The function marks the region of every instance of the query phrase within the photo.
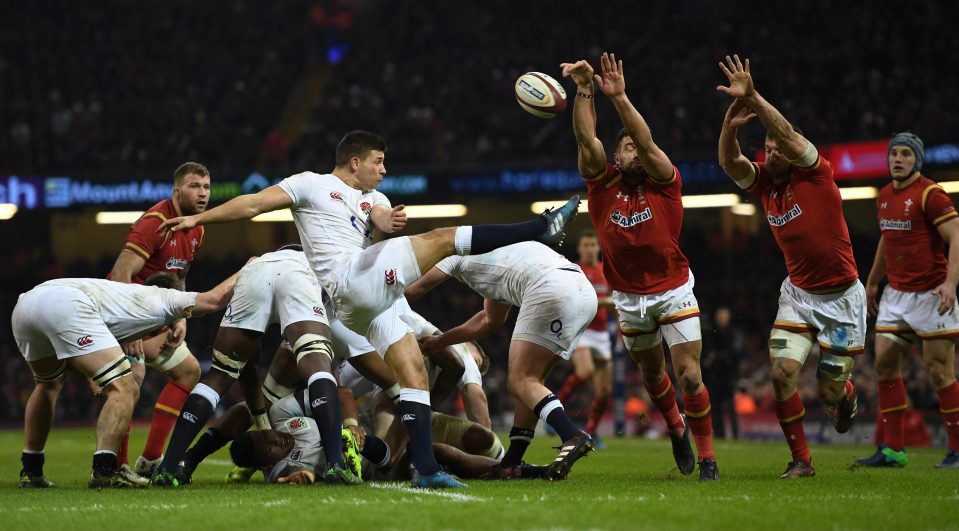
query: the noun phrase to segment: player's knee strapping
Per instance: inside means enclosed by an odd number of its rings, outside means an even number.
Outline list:
[[[34,379],[38,382],[53,382],[63,377],[67,368],[67,364],[65,360],[60,360],[56,367],[49,371],[41,373],[34,372]]]
[[[211,366],[211,368],[218,370],[226,374],[235,380],[239,378],[240,374],[245,366],[247,361],[242,361],[231,358],[230,356],[214,348]]]
[[[102,367],[94,373],[92,379],[96,384],[102,388],[106,388],[109,384],[122,377],[131,374],[132,370],[131,365],[124,355],[121,355],[116,358]]]
[[[817,369],[817,379],[825,379],[843,382],[848,380],[854,364],[854,358],[850,356],[841,356],[826,352],[822,352]]]
[[[296,389],[284,386],[278,383],[272,375],[268,373],[263,383],[263,390],[266,397],[272,404],[294,393]]]
[[[774,328],[771,333],[769,341],[769,354],[772,359],[780,358],[791,359],[803,365],[813,344],[812,340],[801,334],[780,329]]]
[[[296,363],[298,364],[303,357],[312,354],[318,354],[327,356],[331,362],[333,358],[333,353],[332,344],[329,339],[317,334],[307,333],[302,335],[294,342],[293,347]]]

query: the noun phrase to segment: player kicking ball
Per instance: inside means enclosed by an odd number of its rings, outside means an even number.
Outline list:
[[[562,441],[559,452],[546,474],[548,480],[564,480],[574,463],[595,448],[591,436],[578,428],[567,415],[561,402],[542,382],[560,359],[569,360],[573,347],[596,313],[597,299],[593,287],[580,268],[549,248],[537,242],[525,242],[504,247],[488,253],[467,257],[447,257],[407,289],[407,297],[413,301],[453,276],[485,298],[483,309],[466,322],[442,334],[425,337],[421,342],[424,352],[431,352],[453,345],[483,338],[502,327],[512,306],[520,308],[509,347],[508,389],[516,401],[513,426],[510,432],[510,444],[495,474],[502,479],[521,477],[523,456],[534,435],[537,422],[540,418],[556,431]]]
[[[632,358],[640,366],[648,393],[666,421],[676,463],[682,475],[692,474],[697,463],[689,441],[690,431],[696,442],[701,481],[719,480],[719,473],[713,448],[711,409],[708,391],[703,383],[700,365],[702,345],[698,303],[693,292],[694,276],[678,244],[683,216],[681,175],[664,152],[653,142],[649,126],[627,97],[621,61],[617,62],[614,55],[604,54],[601,58],[602,76],[595,76],[600,89],[612,102],[624,127],[617,136],[613,156],[615,164],[608,164],[603,143],[596,137],[596,115],[594,106],[594,71],[586,60],[562,64],[564,77],[570,77],[577,85],[573,113],[573,127],[578,146],[578,168],[587,185],[589,200],[589,213],[598,235],[604,260],[603,271],[611,290],[625,344]],[[685,417],[678,409],[675,390],[666,370],[663,340],[668,344],[673,366],[684,394]]]
[[[804,407],[797,388],[797,379],[815,338],[821,351],[817,374],[817,391],[838,432],[845,433],[852,425],[857,406],[855,390],[850,377],[855,355],[863,352],[866,329],[865,291],[859,280],[848,231],[842,212],[842,202],[830,162],[819,155],[815,147],[754,89],[747,58],[744,66],[736,55],[719,65],[731,85],[716,87],[720,91],[735,98],[726,113],[719,141],[719,163],[739,187],[758,197],[776,241],[785,256],[788,277],[782,282],[778,311],[769,340],[773,385],[777,416],[793,457],[781,478],[811,477],[815,475],[803,428]],[[766,128],[765,162],[752,163],[742,154],[736,136],[739,129],[757,116]]]
[[[291,346],[299,375],[306,387],[313,418],[323,439],[327,466],[323,479],[328,483],[356,484],[361,480],[350,472],[343,459],[340,436],[341,417],[337,384],[331,369],[333,354],[329,328],[323,305],[320,287],[302,250],[296,246],[265,254],[253,259],[241,269],[234,292],[215,339],[211,368],[188,397],[175,427],[165,456],[153,481],[157,486],[173,486],[189,481],[190,469],[182,461],[190,445],[212,415],[221,398],[239,378],[249,360],[255,358],[260,349],[260,340],[270,324],[279,323],[282,335]]]
[[[385,196],[375,190],[386,174],[385,161],[386,143],[377,134],[356,130],[345,135],[336,148],[334,168],[330,174],[300,173],[255,194],[242,195],[220,206],[195,215],[170,219],[159,230],[188,230],[196,226],[251,218],[263,213],[286,208],[291,209],[306,255],[322,287],[332,301],[337,318],[353,331],[366,337],[392,368],[400,385],[400,407],[404,424],[410,433],[409,451],[416,471],[413,484],[418,487],[465,487],[441,469],[433,454],[430,436],[430,401],[427,377],[419,347],[409,326],[401,320],[402,309],[397,306],[405,287],[446,256],[482,253],[520,241],[537,240],[550,243],[559,242],[567,224],[576,213],[580,199],[575,197],[562,207],[527,222],[508,225],[484,225],[441,228],[424,234],[394,238],[372,245],[374,229],[392,233],[403,230],[407,220],[403,205],[393,207]]]
[[[232,293],[236,275],[230,277],[212,290],[202,293],[183,292],[176,289],[177,281],[168,275],[157,275],[148,281],[165,287],[125,284],[103,279],[61,279],[45,282],[20,296],[12,314],[12,330],[19,348],[34,375],[36,386],[28,400],[25,413],[24,446],[19,486],[23,488],[49,487],[53,485],[43,474],[44,448],[53,422],[56,402],[63,385],[66,368],[75,370],[98,386],[104,399],[96,429],[96,447],[89,484],[90,488],[126,488],[143,486],[118,471],[117,453],[128,428],[139,390],[131,374],[131,365],[120,346],[120,342],[129,342],[157,332],[177,320],[220,310],[225,307]]]
[[[948,438],[948,454],[935,468],[959,469],[959,385],[955,377],[955,338],[959,336],[959,307],[956,303],[956,284],[959,279],[959,215],[947,194],[940,186],[920,173],[924,157],[924,143],[912,133],[903,132],[889,140],[888,165],[892,181],[880,190],[877,202],[881,236],[866,287],[870,315],[878,313],[875,343],[881,429],[883,442],[874,455],[857,461],[862,465],[877,467],[901,467],[909,463],[903,440],[903,428],[906,405],[906,395],[902,375],[902,362],[917,339],[921,339],[923,361],[937,393]],[[884,276],[889,279],[877,306],[878,287]],[[948,261],[944,250],[947,244],[949,249]]]

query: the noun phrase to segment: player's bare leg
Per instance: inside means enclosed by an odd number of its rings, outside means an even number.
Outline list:
[[[35,387],[27,401],[24,417],[24,445],[21,457],[22,466],[19,484],[20,488],[44,488],[54,486],[44,475],[43,470],[45,459],[44,449],[54,420],[56,402],[64,383],[65,363],[55,358],[46,358],[29,363],[34,373]]]
[[[943,461],[936,465],[936,468],[950,468],[959,469],[959,385],[955,377],[955,345],[952,340],[923,340],[923,360],[938,395],[940,410],[947,433],[948,443],[948,452]]]
[[[131,363],[132,375],[139,390],[142,386],[146,372],[146,367],[143,357],[135,359],[129,358]],[[129,470],[129,458],[128,454],[129,446],[130,429],[129,428],[121,443],[118,453],[118,466],[122,469]]]
[[[674,459],[680,472],[685,475],[691,474],[695,470],[696,461],[690,442],[690,429],[678,408],[676,397],[676,393],[671,380],[666,372],[665,354],[661,340],[649,348],[638,350],[630,350],[629,355],[640,367],[648,394],[664,418],[671,441]]]
[[[801,333],[787,332],[774,330],[770,342],[770,351],[772,366],[771,372],[777,415],[793,458],[780,478],[789,478],[810,477],[815,475],[815,471],[811,464],[811,458],[805,436],[803,422],[805,410],[796,386],[797,379],[802,367],[802,363],[793,358],[805,359],[812,344],[812,336],[809,332]]]
[[[549,425],[560,437],[562,441],[559,454],[550,466],[547,478],[551,480],[560,480],[565,479],[574,463],[594,449],[591,437],[577,427],[568,417],[560,401],[543,383],[551,370],[560,359],[555,353],[543,346],[523,340],[513,340],[510,345],[507,386],[512,396],[524,405],[523,409],[518,408],[511,436],[510,446],[501,466],[505,468],[518,466],[523,453],[511,450],[521,441],[514,439],[514,432],[524,429],[529,430],[521,433],[532,440],[532,432],[528,427],[532,419],[524,418],[529,410]]]

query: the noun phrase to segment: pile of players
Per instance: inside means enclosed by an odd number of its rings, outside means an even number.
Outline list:
[[[693,275],[677,243],[683,215],[680,172],[652,139],[648,125],[626,96],[622,62],[604,53],[599,76],[585,60],[560,66],[576,85],[573,119],[579,166],[589,193],[589,211],[603,257],[601,272],[593,256],[581,267],[551,250],[578,209],[578,197],[525,223],[444,228],[373,244],[374,231],[394,234],[406,227],[406,212],[375,190],[385,175],[386,144],[375,134],[354,130],[339,142],[331,174],[300,173],[264,190],[206,210],[210,174],[200,165],[188,162],[174,174],[174,198],[154,206],[135,225],[109,279],[61,279],[47,282],[22,295],[13,314],[13,332],[38,384],[27,405],[21,487],[44,487],[43,450],[65,369],[80,371],[105,398],[99,421],[90,487],[174,486],[188,482],[201,459],[230,442],[238,480],[261,468],[271,482],[359,484],[363,477],[396,477],[410,470],[413,487],[463,487],[458,478],[566,478],[574,463],[595,448],[594,437],[571,422],[560,400],[542,384],[548,372],[583,340],[564,399],[590,371],[593,352],[609,348],[596,308],[612,305],[628,352],[641,368],[650,397],[665,419],[679,471],[690,475],[698,465],[702,482],[720,479],[713,447],[709,396],[700,371],[701,337]],[[719,139],[719,163],[739,187],[755,195],[785,257],[787,271],[769,344],[776,411],[792,455],[783,479],[816,475],[803,430],[804,408],[796,388],[796,378],[815,342],[819,344],[818,393],[838,432],[850,429],[858,406],[850,369],[865,343],[867,309],[878,312],[876,344],[884,443],[864,465],[903,466],[902,423],[906,400],[899,365],[918,335],[937,390],[949,437],[949,453],[938,467],[959,468],[959,386],[954,379],[954,339],[959,333],[955,288],[959,275],[959,256],[947,261],[944,250],[959,229],[956,211],[942,188],[920,174],[924,146],[917,136],[902,132],[889,141],[890,182],[877,199],[882,237],[866,289],[860,284],[831,163],[754,88],[749,66],[734,56],[719,64],[730,85],[716,88],[732,98]],[[209,224],[232,222],[287,207],[292,211],[302,244],[262,255],[208,293],[186,292],[182,282]],[[508,387],[517,405],[506,451],[491,431],[479,374],[487,359],[475,342],[503,325],[512,306],[520,308],[509,349]],[[158,401],[147,449],[132,471],[126,464],[124,442],[138,386],[133,377],[142,358],[172,377]],[[408,303],[452,276],[485,297],[483,310],[445,333],[416,315]],[[186,317],[225,308],[226,312],[215,340],[211,370],[197,383],[196,362],[182,344]],[[610,164],[596,132],[596,86],[612,103],[623,123]],[[554,462],[540,468],[522,461],[541,419],[563,440]],[[741,153],[736,132],[757,116],[767,130],[764,162],[751,162]],[[261,385],[256,369],[261,335],[272,322],[280,325],[284,341]],[[222,394],[239,380],[247,402],[232,409],[190,446],[213,414]],[[468,419],[455,419],[431,411],[458,387],[464,395]],[[594,419],[602,414],[608,397],[607,368],[598,373]],[[683,394],[684,412],[666,370],[665,340]],[[878,286],[885,275],[890,281],[877,305]],[[175,424],[164,456],[159,457],[173,420]]]

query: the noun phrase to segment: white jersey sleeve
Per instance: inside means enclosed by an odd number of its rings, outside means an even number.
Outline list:
[[[468,384],[476,384],[482,386],[482,376],[474,358],[469,352],[465,344],[458,344],[451,347],[460,357],[464,364],[465,370],[457,386],[460,390]]]
[[[295,441],[294,446],[290,453],[274,465],[266,475],[267,483],[275,483],[278,479],[287,475],[298,469],[308,469],[314,471],[320,471],[323,457],[321,440],[318,428],[314,420],[308,417],[295,417],[287,420],[281,425],[277,427],[277,431],[287,433],[293,436]]]
[[[455,276],[455,274],[459,269],[463,260],[463,256],[454,255],[445,258],[436,264],[437,269],[449,276]]]
[[[389,207],[387,208],[392,208],[391,202],[385,195],[380,192],[374,190],[372,193],[373,199],[373,206],[379,205]]]
[[[305,172],[293,175],[281,181],[278,185],[281,189],[288,194],[293,202],[293,208],[302,207],[308,203],[310,196],[310,191],[309,184],[311,172]]]

